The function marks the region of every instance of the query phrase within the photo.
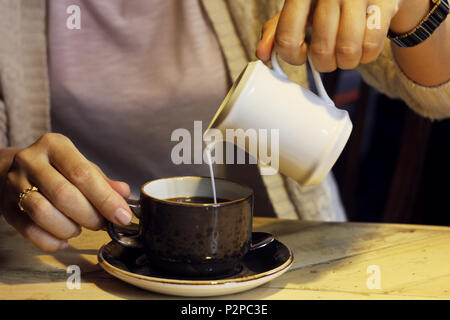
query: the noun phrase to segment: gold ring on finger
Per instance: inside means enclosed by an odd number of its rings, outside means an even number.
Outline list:
[[[26,196],[32,192],[37,192],[39,191],[37,187],[33,186],[26,189],[19,194],[19,197],[18,206],[21,212],[25,212],[25,210],[22,205],[22,201],[26,198]]]

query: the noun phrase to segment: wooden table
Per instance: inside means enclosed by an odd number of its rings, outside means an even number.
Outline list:
[[[238,294],[217,298],[232,299],[450,299],[450,228],[412,225],[355,223],[335,223],[255,218],[254,225],[256,230],[270,232],[293,250],[295,259],[292,268],[280,277],[258,288]],[[82,235],[70,241],[68,249],[54,254],[42,253],[24,240],[0,218],[0,299],[167,299],[172,297],[148,292],[113,278],[98,266],[96,253],[100,246],[110,240],[105,232],[83,231]],[[68,276],[67,269],[68,265],[78,265],[81,270],[81,289],[69,289],[66,284]]]

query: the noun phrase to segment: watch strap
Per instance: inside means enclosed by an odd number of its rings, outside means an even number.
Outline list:
[[[402,47],[410,47],[415,46],[421,43],[430,37],[431,35],[440,25],[446,18],[449,12],[449,7],[448,0],[431,0],[433,6],[430,11],[414,29],[404,34],[396,34],[389,29],[388,38],[399,46]]]

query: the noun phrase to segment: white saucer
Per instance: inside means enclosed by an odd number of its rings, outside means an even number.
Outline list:
[[[189,297],[216,296],[237,293],[254,288],[270,281],[286,272],[292,264],[293,258],[292,251],[279,241],[275,240],[267,246],[248,253],[243,260],[239,270],[233,274],[215,279],[186,279],[174,278],[162,274],[151,268],[151,264],[148,263],[144,253],[141,249],[133,249],[125,248],[115,242],[111,242],[101,247],[98,253],[98,260],[101,267],[111,275],[131,284],[146,290],[164,294]]]

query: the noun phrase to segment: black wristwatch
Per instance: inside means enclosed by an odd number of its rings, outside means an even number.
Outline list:
[[[432,4],[432,7],[430,11],[414,29],[404,34],[399,34],[393,33],[390,29],[388,34],[388,38],[399,46],[402,47],[412,47],[417,45],[421,43],[427,39],[440,25],[446,18],[449,12],[449,7],[448,0],[431,0]]]

